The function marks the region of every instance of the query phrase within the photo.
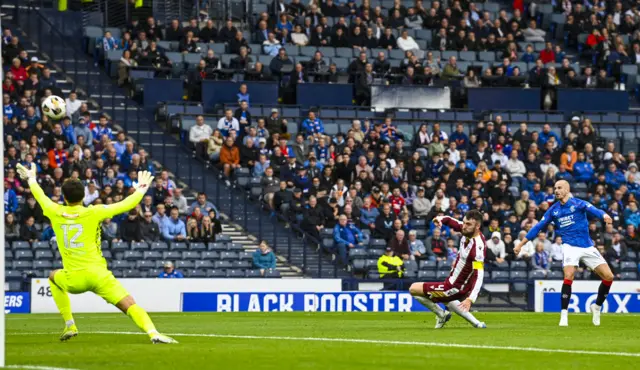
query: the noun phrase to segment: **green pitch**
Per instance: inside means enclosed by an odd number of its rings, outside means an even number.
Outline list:
[[[213,314],[150,314],[158,329],[180,341],[179,345],[152,345],[145,335],[137,335],[135,326],[126,316],[114,314],[76,315],[80,336],[62,344],[57,340],[63,324],[58,315],[9,315],[6,322],[6,344],[7,364],[79,369],[222,369],[226,370],[237,369],[432,369],[439,366],[449,369],[536,369],[605,368],[636,369],[640,361],[640,317],[636,315],[602,314],[602,327],[592,327],[589,315],[570,315],[570,328],[557,328],[558,314],[514,313],[477,313],[477,317],[488,324],[489,329],[475,329],[455,315],[444,330],[433,330],[434,316],[429,313],[233,313]]]

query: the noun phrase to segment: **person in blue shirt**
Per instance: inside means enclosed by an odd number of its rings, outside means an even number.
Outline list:
[[[566,167],[564,164],[560,164],[559,167],[559,171],[556,173],[555,178],[557,180],[565,180],[568,182],[573,182],[574,178],[570,172],[568,172]]]
[[[241,84],[239,88],[239,92],[237,94],[238,102],[240,105],[243,101],[246,102],[247,106],[250,106],[250,94],[248,93],[248,89],[247,85],[243,83],[244,84]]]
[[[17,109],[15,105],[11,103],[11,99],[9,94],[3,94],[3,115],[9,119],[10,120],[15,116],[17,116]]]
[[[302,132],[306,137],[313,136],[317,139],[324,134],[324,126],[322,120],[316,117],[316,113],[312,111],[309,111],[308,118],[303,121],[301,126]]]
[[[464,132],[464,126],[461,124],[457,124],[456,129],[449,137],[449,142],[455,142],[458,150],[465,150],[465,152],[468,148],[469,139],[468,137]]]
[[[547,142],[552,137],[556,138],[555,139],[556,143],[558,143],[558,146],[562,146],[562,141],[560,137],[555,132],[551,131],[551,127],[548,123],[543,126],[543,130],[539,133],[538,141],[538,145],[543,148]]]
[[[183,221],[179,219],[179,211],[177,207],[172,207],[169,218],[165,219],[161,228],[164,239],[168,241],[176,241],[178,242],[186,240],[186,229],[185,225]]]
[[[176,270],[175,269],[173,263],[169,261],[168,261],[163,264],[164,271],[158,275],[158,278],[184,278],[184,276],[180,271]]]
[[[577,162],[573,165],[573,175],[576,181],[581,182],[589,182],[595,179],[595,171],[592,163],[586,160],[584,153],[578,153],[578,158]]]
[[[602,280],[595,303],[590,308],[593,314],[592,321],[595,326],[599,326],[601,308],[609,292],[614,276],[609,266],[599,251],[595,248],[589,232],[589,223],[587,215],[603,220],[607,224],[614,222],[608,214],[585,201],[572,196],[569,183],[563,179],[554,184],[556,201],[545,213],[541,219],[514,248],[514,255],[519,255],[523,245],[537,237],[540,232],[546,231],[549,224],[553,224],[556,235],[562,238],[564,281],[562,286],[561,313],[560,326],[568,326],[568,308],[571,296],[571,288],[575,272],[580,263],[584,263],[587,267],[598,275]]]
[[[605,173],[605,182],[613,188],[614,190],[619,188],[623,184],[626,182],[625,177],[623,172],[618,169],[615,163],[611,162],[608,166],[607,170]]]
[[[348,223],[348,219],[345,214],[340,215],[338,224],[334,227],[333,234],[334,244],[332,249],[338,252],[339,262],[342,265],[347,265],[348,261],[348,249],[357,247],[358,246],[363,246],[364,242],[364,234],[352,223]]]
[[[14,213],[18,210],[19,202],[17,196],[15,192],[11,187],[11,185],[6,181],[4,182],[5,190],[4,195],[5,213]]]
[[[265,271],[276,268],[276,257],[272,250],[270,249],[265,241],[262,241],[260,244],[258,249],[254,252],[253,257],[253,267],[260,270],[261,274],[264,275]]]
[[[534,201],[536,205],[540,205],[545,199],[545,194],[542,192],[540,183],[535,183],[533,187],[533,189],[530,193],[530,199]]]

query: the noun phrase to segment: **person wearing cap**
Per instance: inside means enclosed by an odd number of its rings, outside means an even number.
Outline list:
[[[394,253],[394,251],[391,247],[387,247],[384,254],[379,258],[377,264],[379,273],[381,278],[401,278],[404,273],[404,261]]]
[[[508,159],[507,157],[503,152],[503,145],[499,144],[495,145],[495,150],[493,154],[491,154],[491,162],[494,163],[497,161],[499,161],[502,168],[506,168]]]
[[[570,133],[575,133],[573,134],[579,135],[581,130],[580,127],[580,117],[576,116],[573,116],[570,123],[567,124],[564,128],[564,138],[568,138]]]
[[[328,250],[330,252],[337,252],[338,257],[338,261],[341,266],[344,266],[348,264],[348,250],[352,248],[364,246],[364,236],[360,229],[356,227],[354,223],[349,223],[347,215],[341,214],[338,219],[338,223],[333,227],[333,248]],[[326,248],[326,245],[322,245]]]
[[[175,269],[173,263],[169,261],[168,261],[164,263],[163,268],[163,272],[161,272],[158,276],[158,278],[184,278],[184,275],[179,271]]]
[[[44,69],[44,65],[39,63],[39,61],[38,57],[34,56],[30,58],[30,64],[26,68],[27,75],[31,76],[29,75],[35,74],[39,77],[41,77],[43,69]]]

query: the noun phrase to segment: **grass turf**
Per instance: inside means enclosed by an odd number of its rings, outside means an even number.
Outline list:
[[[65,343],[57,341],[63,325],[59,315],[8,315],[6,322],[6,348],[7,364],[33,365],[77,369],[226,369],[414,369],[444,365],[448,369],[559,369],[589,367],[629,369],[637,368],[640,358],[617,356],[613,354],[622,352],[640,355],[640,335],[637,315],[602,314],[602,327],[592,327],[590,315],[580,314],[570,315],[570,328],[558,328],[558,314],[520,313],[476,313],[477,317],[488,324],[488,329],[474,329],[455,314],[444,330],[433,330],[434,316],[429,313],[212,313],[208,314],[150,314],[158,329],[165,333],[234,335],[264,337],[345,338],[363,340],[398,341],[394,344],[383,343],[295,340],[260,338],[201,337],[175,334],[179,345],[151,345],[146,336],[96,332],[136,332],[137,328],[126,316],[114,314],[76,314],[80,335]],[[429,346],[424,343],[476,345],[503,347],[530,347],[555,350],[612,352],[608,355],[567,352],[536,352],[505,348],[462,348]]]

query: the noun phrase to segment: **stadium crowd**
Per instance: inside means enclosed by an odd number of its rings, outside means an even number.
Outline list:
[[[102,239],[108,241],[142,242],[175,241],[214,242],[222,230],[216,207],[201,192],[193,203],[188,205],[182,188],[178,187],[165,170],[157,172],[146,151],[127,138],[126,132],[113,128],[107,116],[91,114],[88,104],[79,100],[75,91],[71,91],[66,99],[67,115],[59,122],[54,122],[40,112],[40,101],[51,94],[63,95],[49,69],[40,64],[36,56],[29,57],[17,38],[7,28],[3,32],[3,42],[15,48],[3,48],[3,111],[4,145],[6,241],[48,241],[55,237],[41,209],[31,194],[27,184],[17,176],[15,166],[19,163],[26,165],[35,164],[38,168],[38,181],[46,193],[56,202],[63,203],[60,186],[68,178],[80,179],[85,185],[85,205],[110,204],[121,200],[133,192],[132,183],[136,181],[138,171],[147,170],[156,174],[155,185],[132,212],[105,221],[102,227]]]
[[[513,128],[499,116],[492,122],[479,121],[468,133],[463,124],[457,124],[453,132],[442,132],[439,123],[423,124],[412,138],[395,127],[391,116],[381,122],[355,121],[347,132],[326,136],[322,118],[312,110],[301,123],[299,132],[291,134],[290,142],[280,136],[285,132],[277,109],[268,117],[257,118],[259,127],[238,124],[249,120],[241,107],[235,112],[228,110],[214,131],[200,116],[189,133],[199,155],[216,163],[230,182],[238,168],[247,168],[253,177],[260,178],[264,202],[272,211],[280,213],[292,224],[298,226],[321,244],[326,229],[330,229],[333,242],[328,248],[344,266],[349,264],[349,249],[373,246],[373,240],[381,240],[403,259],[441,261],[455,258],[459,236],[447,228],[436,229],[429,221],[440,214],[461,219],[469,209],[479,209],[484,215],[484,232],[489,248],[489,260],[498,264],[512,260],[525,260],[532,268],[548,270],[551,262],[562,260],[561,243],[551,227],[526,246],[519,256],[513,254],[514,242],[534,226],[554,201],[553,184],[560,179],[570,180],[578,194],[609,213],[614,219],[613,227],[604,229],[592,221],[592,238],[609,261],[636,260],[627,252],[640,253],[640,213],[636,199],[640,190],[640,181],[636,153],[621,154],[612,142],[605,142],[596,136],[596,130],[590,120],[574,116],[558,134],[548,123],[539,131],[530,131],[525,122]]]
[[[635,2],[614,2],[586,3],[565,1],[556,3],[556,12],[563,14],[563,22],[552,26],[562,28],[564,37],[557,40],[555,28],[542,29],[541,23],[549,24],[550,13],[540,14],[534,5],[525,10],[521,4],[492,8],[466,1],[451,1],[448,8],[437,0],[425,5],[422,0],[415,0],[412,4],[398,0],[388,9],[372,5],[369,0],[360,3],[328,1],[306,5],[297,0],[288,3],[278,0],[269,5],[268,11],[257,14],[246,32],[229,19],[219,30],[211,19],[201,25],[195,17],[185,27],[176,18],[164,27],[152,17],[140,21],[134,20],[117,39],[108,31],[96,40],[96,51],[124,50],[118,69],[119,84],[127,84],[130,68],[138,66],[156,67],[160,74],[172,73],[186,75],[190,99],[200,100],[200,82],[205,79],[232,79],[241,74],[248,81],[280,81],[286,102],[298,84],[311,82],[352,83],[358,104],[368,105],[370,97],[370,86],[377,83],[437,85],[448,84],[463,89],[481,86],[516,87],[544,87],[552,101],[557,87],[586,88],[624,88],[628,75],[634,85],[637,68],[626,70],[624,66],[635,66],[640,60],[639,14]],[[202,55],[199,62],[189,59],[177,61],[167,57],[167,51]],[[208,47],[220,44],[221,48]]]

